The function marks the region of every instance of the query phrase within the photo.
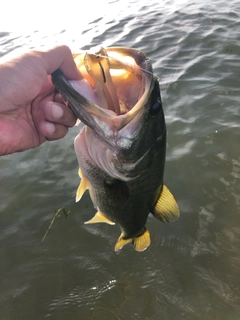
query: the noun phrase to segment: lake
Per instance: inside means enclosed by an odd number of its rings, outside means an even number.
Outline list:
[[[122,46],[139,48],[151,60],[155,74],[160,78],[161,92],[167,127],[167,152],[165,174],[165,183],[174,195],[180,207],[181,217],[172,224],[164,224],[149,216],[147,226],[151,234],[152,245],[145,251],[138,254],[130,244],[115,254],[114,245],[120,233],[119,227],[100,224],[84,226],[84,221],[89,220],[95,212],[87,192],[79,203],[75,203],[75,193],[79,183],[77,159],[74,152],[73,141],[80,129],[74,126],[63,140],[46,143],[36,149],[0,158],[0,320],[74,319],[109,320],[121,319],[152,320],[199,319],[240,320],[240,97],[239,63],[240,47],[240,1],[169,0],[157,1],[138,0],[126,1],[77,2],[70,0],[65,4],[55,1],[43,1],[39,3],[22,0],[3,4],[0,39],[0,57],[9,57],[14,53],[35,49],[42,49],[64,43],[70,46],[73,51],[100,46]],[[65,216],[62,210],[42,243],[42,239],[58,209],[63,207],[71,212]]]

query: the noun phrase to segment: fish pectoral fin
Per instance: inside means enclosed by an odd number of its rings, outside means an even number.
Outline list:
[[[116,224],[104,216],[104,214],[99,211],[97,211],[94,217],[91,219],[83,223],[86,224],[101,223],[106,223],[111,225],[115,225]]]
[[[115,246],[115,251],[118,251],[123,248],[122,247],[131,242],[133,245],[135,250],[141,252],[147,249],[151,242],[150,238],[150,234],[148,230],[145,228],[143,233],[139,236],[133,238],[125,239],[124,238],[123,234],[121,234]]]
[[[178,206],[174,197],[167,187],[163,185],[162,191],[154,207],[151,212],[155,217],[163,222],[167,221],[168,222],[172,222],[178,219],[178,218],[180,214]]]
[[[79,167],[78,172],[78,174],[81,179],[82,177],[82,171]]]
[[[88,180],[84,177],[82,177],[78,188],[76,193],[76,197],[75,201],[78,202],[82,197],[84,193],[88,188],[89,190],[90,185]],[[79,172],[79,177],[80,175],[80,170]]]
[[[79,167],[78,174],[81,179],[79,186],[76,193],[76,197],[75,201],[78,202],[82,197],[84,193],[88,188],[89,190],[90,185],[89,181],[84,177],[83,177],[81,169]]]

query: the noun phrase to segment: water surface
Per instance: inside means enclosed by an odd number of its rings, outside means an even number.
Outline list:
[[[47,10],[46,3],[38,4],[39,8],[29,5],[30,12],[26,10],[27,1],[5,4],[0,37],[0,55],[6,57],[18,51],[46,47],[64,42],[74,49],[88,49],[97,45],[110,46],[116,45],[135,47],[141,50],[151,59],[155,74],[160,78],[161,90],[168,132],[167,159],[165,173],[165,182],[172,192],[180,206],[181,218],[173,224],[163,224],[150,216],[147,225],[151,233],[152,245],[143,253],[136,253],[130,245],[118,253],[114,253],[114,245],[120,233],[118,226],[82,224],[95,213],[88,194],[78,204],[74,204],[75,192],[78,186],[77,163],[73,147],[73,139],[80,130],[75,126],[62,141],[46,143],[37,149],[0,158],[0,271],[1,275],[0,296],[0,315],[2,320],[63,319],[144,319],[148,320],[169,319],[240,319],[240,154],[239,150],[240,136],[239,92],[240,16],[239,2],[235,0],[230,2],[218,1],[139,1],[133,0],[124,5],[122,1],[101,1],[96,10],[92,10],[96,2],[88,2],[74,7],[72,0],[63,6],[54,2]],[[41,240],[56,210],[62,207],[68,208],[71,212],[67,218],[63,215],[56,219],[50,232],[42,244]],[[10,10],[14,4],[16,10]]]

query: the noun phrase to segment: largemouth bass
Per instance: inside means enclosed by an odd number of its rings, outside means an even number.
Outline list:
[[[136,49],[121,47],[113,47],[100,50],[94,53],[83,53],[74,55],[75,61],[83,77],[81,81],[68,81],[59,69],[52,74],[53,83],[67,104],[85,125],[75,140],[75,150],[80,168],[79,173],[81,179],[76,196],[76,201],[80,200],[84,193],[88,188],[93,204],[97,211],[94,217],[85,224],[104,222],[111,224],[118,224],[121,230],[121,234],[115,246],[115,252],[131,241],[136,251],[144,251],[150,244],[150,234],[145,225],[150,212],[158,219],[162,221],[172,222],[180,216],[178,206],[173,196],[163,182],[166,150],[166,128],[158,78],[154,76],[150,61],[143,53]]]

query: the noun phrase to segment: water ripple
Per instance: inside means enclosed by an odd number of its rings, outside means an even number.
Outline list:
[[[119,45],[139,48],[150,58],[156,75],[160,78],[161,92],[166,119],[168,136],[165,182],[174,195],[180,207],[181,218],[173,224],[163,224],[150,216],[147,223],[152,239],[151,247],[143,253],[136,253],[130,244],[118,253],[114,253],[114,245],[119,235],[118,227],[83,225],[94,213],[89,195],[85,195],[80,203],[74,204],[74,196],[79,180],[77,173],[77,163],[73,148],[73,140],[80,128],[73,128],[64,140],[44,145],[40,148],[0,159],[1,172],[0,231],[0,269],[2,276],[0,293],[1,319],[44,319],[144,319],[148,320],[167,319],[231,319],[236,320],[240,318],[239,297],[240,246],[239,215],[240,206],[239,101],[239,84],[238,63],[240,50],[239,21],[240,14],[238,1],[225,2],[221,1],[203,2],[198,0],[162,1],[132,0],[128,2],[104,0],[93,6],[90,1],[84,4],[71,1],[65,7],[50,3],[53,7],[50,25],[45,18],[42,28],[37,27],[39,22],[46,13],[44,3],[37,16],[33,7],[24,0],[15,5],[15,15],[12,9],[12,2],[5,3],[5,13],[7,6],[11,9],[8,14],[3,14],[1,23],[6,22],[0,34],[1,59],[22,50],[42,48],[63,43],[68,44],[75,51],[100,45],[105,46]],[[40,243],[56,210],[63,206],[69,208],[71,213],[67,218],[60,216],[55,222],[45,241]]]

